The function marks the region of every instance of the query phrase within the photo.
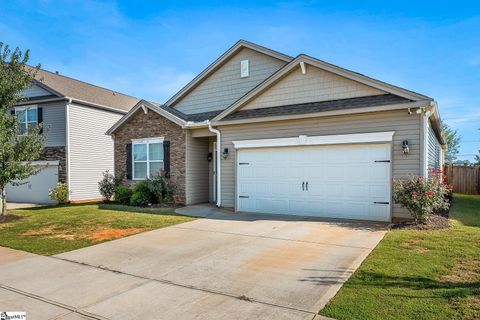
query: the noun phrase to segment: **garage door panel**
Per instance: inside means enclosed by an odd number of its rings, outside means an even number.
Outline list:
[[[390,144],[359,144],[357,145],[315,146],[275,148],[264,148],[244,150],[239,150],[239,161],[247,161],[249,169],[238,168],[238,210],[243,211],[282,213],[313,216],[377,220],[388,221],[390,217],[390,162],[385,162],[390,160]],[[384,162],[375,162],[377,159]],[[241,198],[246,195],[250,198]]]
[[[49,196],[48,193],[49,189],[54,189],[58,182],[58,165],[51,165],[49,166],[42,166],[40,171],[35,175],[30,177],[24,181],[18,186],[7,185],[7,199],[12,202],[20,202],[43,203],[55,203]]]

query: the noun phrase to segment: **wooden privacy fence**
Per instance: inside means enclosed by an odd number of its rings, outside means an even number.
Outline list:
[[[480,166],[459,166],[445,165],[444,171],[447,176],[447,181],[453,185],[453,190],[455,193],[470,194],[480,194]]]

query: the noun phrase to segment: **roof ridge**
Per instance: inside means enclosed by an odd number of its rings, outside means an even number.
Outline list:
[[[115,94],[119,94],[128,97],[140,100],[139,98],[134,96],[122,93],[122,92],[111,89],[94,84],[68,76],[48,70],[41,68],[39,68],[39,70],[52,74],[52,75],[61,77],[69,79],[75,81],[80,82],[87,85],[98,88],[103,90],[110,91]],[[44,84],[41,80],[35,77],[34,79]]]

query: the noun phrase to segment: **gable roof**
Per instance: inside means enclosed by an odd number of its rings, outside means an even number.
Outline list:
[[[306,64],[335,74],[366,85],[409,100],[416,101],[424,100],[433,101],[433,99],[415,92],[389,84],[343,68],[303,54],[301,54],[287,64],[256,87],[239,99],[213,119],[213,121],[219,121],[248,103],[279,81],[291,71],[295,68],[302,64]]]
[[[293,57],[284,54],[262,46],[244,40],[240,40],[235,44],[205,69],[184,87],[168,100],[165,104],[169,106],[173,105],[183,98],[204,80],[213,73],[234,55],[244,48],[248,48],[256,51],[273,57],[286,62],[290,62],[293,58]]]
[[[33,82],[46,90],[59,97],[71,98],[77,102],[82,103],[89,103],[107,109],[111,109],[118,112],[125,113],[135,106],[140,100],[137,98],[114,91],[62,75],[45,70],[39,69]]]
[[[164,109],[160,104],[142,99],[127,113],[112,126],[105,134],[110,135],[116,131],[119,127],[130,119],[138,110],[143,109],[145,113],[147,109],[157,113],[171,121],[177,124],[183,128],[187,125],[187,120]]]

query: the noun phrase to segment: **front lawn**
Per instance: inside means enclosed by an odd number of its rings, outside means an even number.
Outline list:
[[[335,297],[320,313],[323,315],[339,319],[480,319],[480,196],[464,195],[456,194],[451,212],[453,227],[444,230],[430,231],[406,230],[391,230],[351,278],[347,282]]]
[[[8,247],[44,255],[51,255],[76,249],[146,231],[193,220],[194,218],[175,214],[173,209],[152,209],[100,204],[98,205],[70,205],[51,207],[11,210],[9,214],[21,216],[22,219],[0,224],[0,246]]]

